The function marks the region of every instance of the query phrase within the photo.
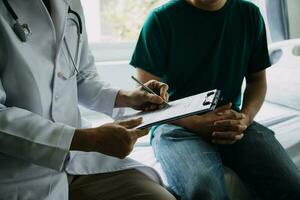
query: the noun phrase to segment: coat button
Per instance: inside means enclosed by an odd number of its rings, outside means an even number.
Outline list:
[[[57,94],[55,97],[55,100],[58,100],[59,98],[59,96]]]

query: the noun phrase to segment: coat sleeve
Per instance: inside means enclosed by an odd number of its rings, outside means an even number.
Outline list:
[[[115,100],[118,93],[119,89],[110,87],[110,85],[102,81],[101,80],[97,71],[95,64],[94,58],[89,48],[88,43],[87,35],[85,25],[83,22],[83,28],[80,58],[79,59],[79,66],[78,85],[78,95],[79,103],[85,107],[100,112],[104,113],[110,116],[113,115]],[[77,8],[81,16],[81,19],[84,21],[83,11],[80,3],[78,3]]]
[[[24,160],[31,163],[49,168],[60,171],[64,170],[65,160],[68,158],[70,146],[74,132],[74,128],[61,124],[55,123],[29,111],[16,107],[9,107],[5,106],[6,96],[1,80],[0,81],[0,153],[1,153]]]

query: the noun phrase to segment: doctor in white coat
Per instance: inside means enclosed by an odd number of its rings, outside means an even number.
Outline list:
[[[160,91],[161,97],[148,94],[140,89],[129,92],[111,88],[100,81],[95,68],[93,57],[89,51],[82,10],[79,0],[53,0],[49,1],[35,0],[0,0],[0,200],[65,200],[69,198],[69,185],[74,194],[70,193],[70,199],[148,199],[162,200],[174,199],[166,190],[153,180],[156,174],[153,170],[129,159],[122,159],[130,153],[137,138],[148,133],[144,131],[133,128],[141,123],[141,119],[108,124],[95,128],[81,129],[81,118],[78,103],[91,109],[112,115],[114,107],[131,107],[137,109],[152,109],[163,103],[163,99],[167,99],[167,85],[154,81],[147,83],[149,87]],[[68,176],[66,169],[70,161],[70,150],[78,150],[88,152],[98,152],[95,157],[85,153],[81,158],[83,162],[70,169],[72,175],[98,173],[94,176],[84,176],[88,179],[81,179],[82,176],[72,176],[68,183]],[[73,181],[76,187],[72,188]]]

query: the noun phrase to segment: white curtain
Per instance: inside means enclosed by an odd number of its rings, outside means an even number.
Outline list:
[[[266,4],[267,12],[267,16],[269,20],[269,25],[273,42],[275,42],[285,40],[290,38],[290,31],[288,13],[287,0],[265,0]]]

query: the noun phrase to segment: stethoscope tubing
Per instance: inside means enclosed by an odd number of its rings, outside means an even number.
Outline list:
[[[68,20],[72,20],[76,25],[78,31],[77,32],[78,36],[77,41],[77,45],[76,47],[77,49],[73,59],[73,57],[67,41],[65,36],[64,39],[63,38],[69,57],[71,58],[71,62],[76,72],[75,72],[79,78],[80,79],[86,79],[96,76],[94,75],[90,75],[86,74],[86,75],[79,72],[78,65],[80,49],[80,43],[82,39],[83,28],[82,21],[80,16],[76,11],[72,10],[70,6],[69,6],[68,10],[68,14],[72,14],[77,18],[78,22],[75,19],[71,18],[67,18]],[[12,17],[16,22],[17,23],[19,24],[19,20],[18,16],[7,0],[2,0],[5,6]],[[28,36],[29,35],[31,34],[30,30],[27,24],[22,25],[24,26],[27,25],[29,32]],[[20,38],[22,42],[26,42],[27,41],[26,39],[22,39]],[[62,78],[66,79],[68,78],[64,77]],[[20,36],[18,35],[17,35],[18,37]]]
[[[9,12],[11,16],[12,16],[15,21],[18,21],[19,19],[17,15],[11,6],[8,2],[7,0],[2,0],[6,8]]]
[[[19,18],[15,11],[14,10],[9,3],[8,0],[2,0],[6,8],[12,17],[16,22],[19,22]],[[82,21],[80,16],[76,11],[72,10],[70,6],[68,8],[68,14],[72,14],[75,15],[78,21],[79,25],[79,33],[82,34],[83,30],[83,28]]]

